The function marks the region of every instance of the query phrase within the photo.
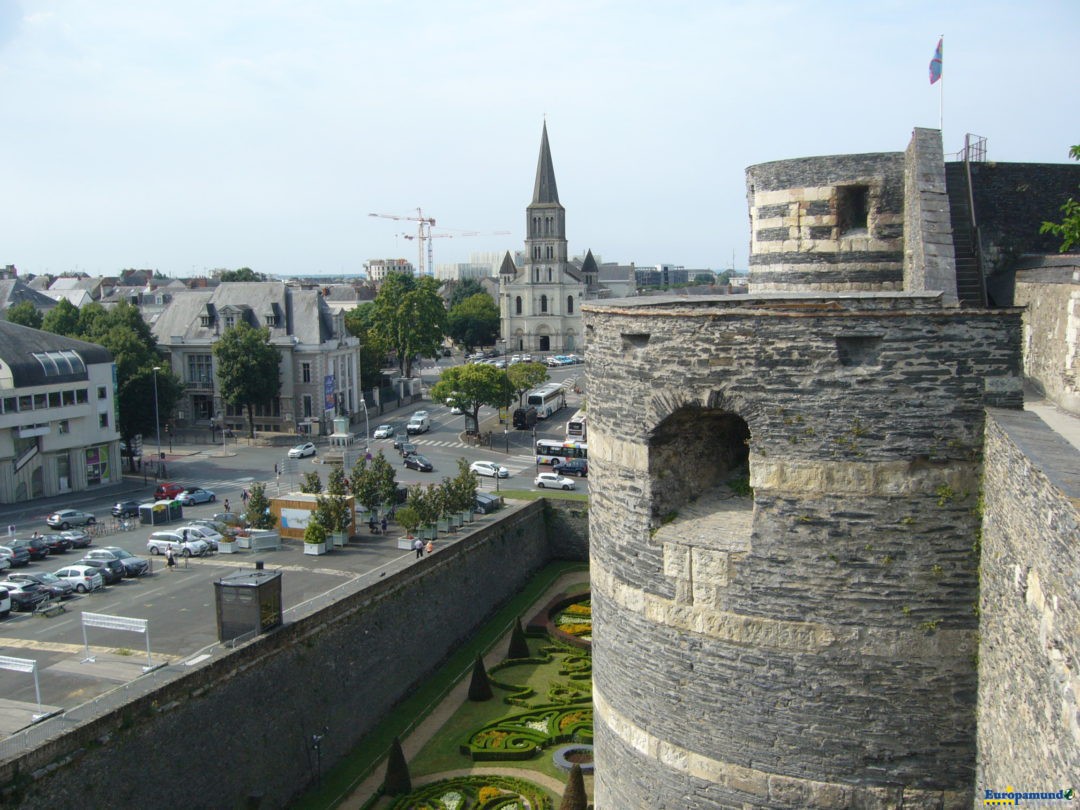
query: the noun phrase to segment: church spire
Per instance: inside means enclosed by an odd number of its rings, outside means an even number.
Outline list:
[[[545,121],[543,127],[540,151],[537,167],[532,203],[559,203],[558,194]]]

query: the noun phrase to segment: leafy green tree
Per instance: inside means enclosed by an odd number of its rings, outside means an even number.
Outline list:
[[[326,542],[327,538],[327,529],[322,523],[318,514],[314,512],[309,519],[304,531],[303,542],[309,544],[322,544]]]
[[[455,512],[463,512],[472,510],[475,504],[475,500],[478,483],[478,476],[470,470],[468,461],[464,458],[459,458],[457,462],[458,474],[449,482],[450,494],[450,511]]]
[[[317,471],[310,471],[305,473],[302,477],[300,485],[300,492],[306,494],[320,494],[323,489],[321,479]]]
[[[66,299],[61,299],[56,305],[43,316],[42,329],[55,334],[73,337],[79,337],[79,309]]]
[[[512,397],[507,374],[494,366],[483,364],[470,364],[462,366],[453,366],[444,370],[439,381],[431,389],[431,397],[437,401],[449,400],[451,404],[460,408],[467,415],[473,430],[478,429],[478,412],[481,406],[504,407],[508,405]]]
[[[252,528],[261,529],[273,529],[276,523],[276,517],[269,512],[269,501],[265,493],[265,484],[256,481],[250,488],[246,511],[244,515],[246,525]]]
[[[581,766],[576,763],[571,767],[566,788],[559,806],[559,810],[587,810],[588,803]]]
[[[268,405],[280,394],[280,351],[270,344],[270,331],[265,327],[257,329],[241,320],[237,325],[226,330],[214,347],[213,352],[218,365],[218,374],[223,400],[233,407],[246,408],[250,438],[254,438],[254,408],[255,404]]]
[[[469,354],[475,346],[493,345],[498,336],[500,325],[500,316],[494,301],[488,293],[480,293],[466,299],[450,310],[448,317],[448,333],[453,340],[464,347],[465,352]]]
[[[350,505],[347,499],[348,491],[346,487],[344,471],[341,467],[335,466],[329,474],[326,495],[320,495],[317,499],[316,514],[320,522],[329,532],[339,534],[347,532],[351,527]]]
[[[549,379],[548,369],[544,364],[532,362],[533,363],[519,363],[509,367],[506,372],[512,391],[518,398],[519,407],[521,407],[523,394]]]
[[[405,529],[407,536],[411,538],[415,530],[421,523],[421,518],[418,512],[411,506],[405,505],[396,511],[396,522]]]
[[[1063,239],[1059,251],[1064,253],[1074,246],[1080,244],[1080,201],[1070,197],[1060,208],[1063,217],[1061,223],[1044,222],[1039,231],[1043,234],[1050,233]],[[1070,148],[1070,158],[1080,161],[1080,145],[1075,145]]]
[[[477,294],[487,294],[480,282],[474,279],[467,279],[457,282],[455,282],[449,298],[449,309],[451,310],[465,300]]]
[[[221,273],[219,277],[220,281],[225,282],[248,282],[263,281],[267,280],[266,274],[258,273],[247,267],[243,267],[236,270],[227,270]]]
[[[367,390],[381,387],[382,382],[382,369],[386,364],[388,348],[373,326],[375,315],[375,303],[366,302],[345,313],[344,319],[347,331],[360,340],[360,378],[361,388]]]
[[[37,329],[42,329],[43,317],[30,301],[22,301],[6,309],[5,316],[7,321],[13,323]]]
[[[717,279],[714,273],[700,273],[695,275],[694,280],[694,284],[705,285],[714,285]]]
[[[375,489],[379,504],[388,507],[394,503],[397,492],[397,484],[393,465],[388,461],[381,449],[370,462],[370,470],[374,480]]]
[[[438,282],[432,277],[413,278],[410,274],[390,273],[384,281],[374,302],[373,332],[389,347],[395,351],[401,376],[410,378],[415,357],[435,357],[446,332],[447,314],[438,290]]]

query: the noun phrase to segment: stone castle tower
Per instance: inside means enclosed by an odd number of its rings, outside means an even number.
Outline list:
[[[581,304],[586,294],[585,281],[581,273],[568,259],[565,207],[560,203],[545,121],[543,129],[532,199],[526,210],[525,262],[523,268],[517,268],[508,253],[500,269],[500,305],[501,333],[506,340],[508,351],[570,352],[583,350]]]
[[[986,407],[1022,408],[1020,310],[957,306],[955,273],[933,244],[951,235],[933,227],[945,174],[939,133],[918,129],[909,154],[808,159],[747,170],[753,225],[751,295],[591,302],[585,306],[592,471],[590,514],[597,808],[857,807],[970,807],[975,764],[978,500]]]

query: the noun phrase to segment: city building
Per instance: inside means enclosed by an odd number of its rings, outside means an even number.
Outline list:
[[[121,479],[115,371],[112,355],[101,346],[0,320],[0,503],[22,502],[117,484]]]
[[[372,259],[365,263],[364,267],[370,281],[381,282],[391,273],[402,273],[410,275],[416,275],[414,265],[406,259],[400,258],[396,259]]]
[[[350,416],[363,412],[359,368],[359,340],[346,332],[343,311],[331,311],[319,290],[295,288],[279,281],[259,282],[225,282],[214,288],[178,292],[151,327],[161,350],[166,353],[172,370],[185,384],[185,394],[172,417],[178,428],[225,426],[237,431],[247,428],[247,414],[222,402],[212,347],[227,329],[242,321],[269,330],[271,344],[281,353],[281,394],[275,401],[254,411],[256,431],[324,435],[332,432],[334,415]]]

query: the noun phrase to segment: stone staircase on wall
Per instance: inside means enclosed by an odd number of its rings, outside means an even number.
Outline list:
[[[987,305],[983,278],[976,251],[966,171],[964,163],[946,163],[946,183],[950,206],[950,216],[953,233],[956,272],[957,296],[962,307],[983,307]]]

